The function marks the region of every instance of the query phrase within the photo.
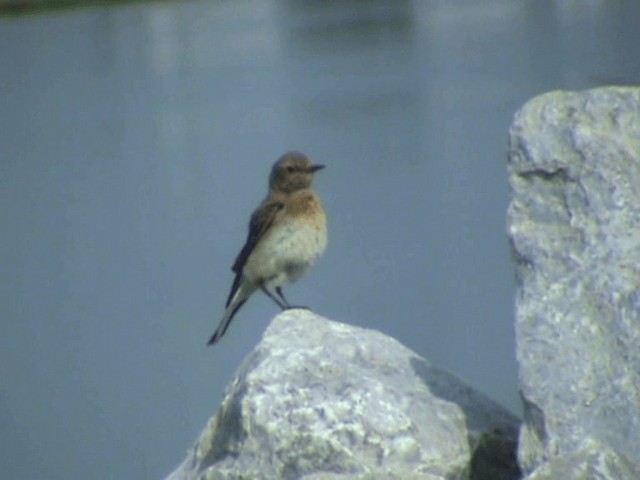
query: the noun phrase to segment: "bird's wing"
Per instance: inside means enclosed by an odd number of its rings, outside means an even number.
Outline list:
[[[225,306],[228,307],[232,299],[239,287],[242,276],[242,271],[248,258],[259,241],[270,228],[279,212],[284,209],[284,204],[281,199],[267,199],[255,210],[251,217],[247,239],[242,249],[238,255],[232,267],[232,271],[236,274]]]

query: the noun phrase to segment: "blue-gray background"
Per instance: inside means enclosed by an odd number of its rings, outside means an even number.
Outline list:
[[[330,244],[325,256],[303,281],[287,290],[292,303],[305,303],[329,318],[387,332],[440,367],[450,370],[518,414],[519,408],[513,334],[513,269],[505,231],[507,130],[515,110],[531,96],[553,89],[583,89],[606,83],[634,83],[640,78],[640,2],[632,1],[347,1],[343,2],[255,0],[131,5],[0,19],[0,477],[5,478],[86,479],[163,478],[180,460],[218,404],[235,367],[256,343],[277,308],[259,294],[241,311],[224,340],[214,348],[204,347],[220,316],[231,279],[230,266],[245,237],[249,213],[266,193],[266,179],[272,162],[286,149],[300,149],[327,166],[315,183],[330,215]]]

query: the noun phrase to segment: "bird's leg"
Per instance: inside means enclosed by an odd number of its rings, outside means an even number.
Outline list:
[[[283,303],[277,298],[263,285],[259,286],[263,292],[271,299],[283,310],[290,308],[290,307],[287,303]]]
[[[303,309],[310,310],[309,307],[301,305],[291,305],[286,299],[283,294],[281,287],[276,287],[275,290],[278,295],[285,305],[287,310],[292,309]]]
[[[275,288],[275,290],[277,294],[287,308],[287,309],[291,308],[291,306],[284,296],[282,290],[280,286],[279,286]]]

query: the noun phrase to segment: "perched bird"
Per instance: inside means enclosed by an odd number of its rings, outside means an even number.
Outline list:
[[[284,284],[296,281],[316,260],[325,250],[327,242],[326,216],[320,199],[311,187],[313,174],[325,166],[312,164],[306,156],[299,152],[288,152],[281,156],[273,166],[269,178],[269,193],[251,216],[247,240],[237,257],[232,267],[235,277],[225,305],[226,310],[216,330],[207,344],[212,346],[224,335],[235,314],[256,290],[260,289],[282,309],[293,308],[284,297],[282,290]]]

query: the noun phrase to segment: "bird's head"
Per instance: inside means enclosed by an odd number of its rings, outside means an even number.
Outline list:
[[[270,191],[288,194],[298,190],[310,187],[312,182],[313,174],[324,167],[324,165],[313,165],[305,154],[298,152],[287,152],[281,156],[272,168],[269,181]]]

